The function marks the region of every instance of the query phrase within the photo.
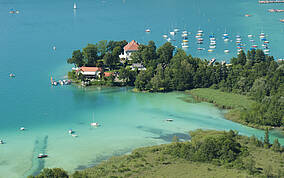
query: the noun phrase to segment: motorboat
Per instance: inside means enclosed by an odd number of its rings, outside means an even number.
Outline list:
[[[11,73],[10,72],[9,77],[13,77],[11,78],[15,77],[15,74]]]
[[[21,127],[20,130],[23,131],[26,129],[23,127]]]
[[[4,141],[2,140],[0,140],[0,144],[4,144]]]
[[[181,32],[184,34],[188,34],[188,32],[186,31]]]
[[[152,31],[148,28],[144,31],[148,33]]]
[[[253,15],[247,14],[245,14],[245,17],[251,17]]]
[[[214,45],[210,45],[209,48],[211,49],[215,49],[217,47]]]
[[[199,29],[201,30],[196,31],[199,33],[203,33],[203,30]]]
[[[172,119],[168,118],[170,119],[166,119],[166,121],[171,122],[174,120]]]
[[[78,137],[78,135],[74,134],[70,135],[73,137]]]
[[[189,35],[186,33],[181,35],[183,36],[181,37],[187,37]]]
[[[73,8],[73,9],[77,9],[77,7],[76,3],[74,3]]]
[[[49,156],[46,154],[40,154],[39,153],[38,158],[45,158]]]
[[[225,37],[229,36],[229,34],[225,33],[222,35]]]
[[[284,22],[284,19],[280,19],[280,22]]]
[[[284,10],[282,9],[268,9],[269,12],[284,12]]]
[[[252,45],[253,48],[257,48],[259,46],[257,45]]]
[[[197,44],[203,44],[203,41],[197,41]]]
[[[188,42],[190,40],[184,39],[183,42]]]
[[[213,52],[215,50],[212,49],[208,49],[208,52]]]
[[[205,50],[205,48],[197,48],[197,50]]]
[[[164,34],[163,37],[164,38],[168,38],[168,35]]]
[[[11,9],[9,12],[11,14],[19,14],[21,12],[18,10]]]
[[[231,52],[227,49],[223,51],[225,52],[223,53],[227,53]]]
[[[56,46],[54,46],[51,48],[55,51],[56,50]]]
[[[262,51],[266,52],[270,52],[270,50],[268,49],[266,49]]]
[[[94,126],[99,126],[99,123],[97,122],[93,122],[89,125]]]
[[[248,38],[252,38],[254,36],[250,34],[249,33]]]
[[[199,38],[196,40],[200,41],[203,41],[203,38]]]
[[[268,44],[270,42],[268,41],[264,41],[265,44]]]
[[[225,37],[224,42],[228,42],[229,40],[230,39],[226,38]]]
[[[177,33],[175,31],[171,31],[170,34],[171,35],[173,36]]]
[[[212,41],[211,40],[210,45],[216,45],[216,41]]]
[[[182,48],[189,48],[189,46],[187,45],[182,45]]]
[[[71,129],[69,129],[68,133],[71,134],[73,134],[75,132]]]
[[[176,28],[175,27],[174,32],[179,32],[179,30],[180,29]]]

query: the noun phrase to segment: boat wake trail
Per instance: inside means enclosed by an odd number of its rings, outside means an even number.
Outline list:
[[[37,155],[38,156],[41,153],[46,153],[47,146],[48,140],[48,136],[43,136],[45,137],[37,138],[35,141],[34,148],[32,154],[32,165],[30,169],[25,172],[24,177],[26,177],[30,175],[32,175],[34,176],[40,173],[40,171],[44,168],[45,160],[43,159],[38,159]]]

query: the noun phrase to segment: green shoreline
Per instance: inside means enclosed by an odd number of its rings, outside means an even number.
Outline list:
[[[198,89],[194,89],[185,91],[186,93],[191,95],[195,100],[199,101],[203,101],[214,104],[214,105],[220,109],[228,109],[228,112],[223,116],[227,119],[241,124],[247,126],[258,129],[265,130],[266,128],[271,129],[280,129],[284,135],[284,127],[280,127],[264,126],[246,122],[241,119],[240,117],[243,111],[243,109],[249,109],[252,105],[256,103],[255,101],[249,99],[248,97],[241,95],[225,92],[223,92],[219,90],[207,88],[200,88]]]
[[[96,166],[79,171],[76,171],[72,174],[68,175],[68,173],[62,169],[58,168],[50,169],[46,168],[37,176],[28,176],[31,178],[57,177],[68,178],[68,177],[77,178],[106,177],[110,178],[129,177],[213,177],[276,177],[280,177],[284,176],[284,161],[283,147],[276,143],[267,145],[253,136],[252,137],[242,136],[232,130],[228,132],[223,131],[203,130],[190,131],[191,141],[180,142],[177,137],[173,137],[173,142],[168,144],[140,148],[133,150],[131,154],[119,156],[114,156],[107,160],[102,162]]]

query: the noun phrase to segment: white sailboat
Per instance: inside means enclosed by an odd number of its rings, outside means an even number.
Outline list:
[[[77,9],[77,7],[76,3],[74,3],[73,8],[76,9]]]
[[[93,114],[93,122],[89,125],[94,126],[99,126],[98,122],[94,122],[94,112]]]

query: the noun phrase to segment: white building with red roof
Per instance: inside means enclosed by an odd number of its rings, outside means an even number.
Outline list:
[[[102,72],[102,68],[96,67],[81,67],[77,69],[77,73],[79,74],[80,73],[86,77],[91,78],[98,76],[100,76],[98,75]]]
[[[120,55],[119,56],[120,59],[123,60],[132,60],[130,56],[131,56],[132,53],[138,51],[139,45],[135,40],[133,40],[130,42],[125,46],[124,47],[124,53]]]

